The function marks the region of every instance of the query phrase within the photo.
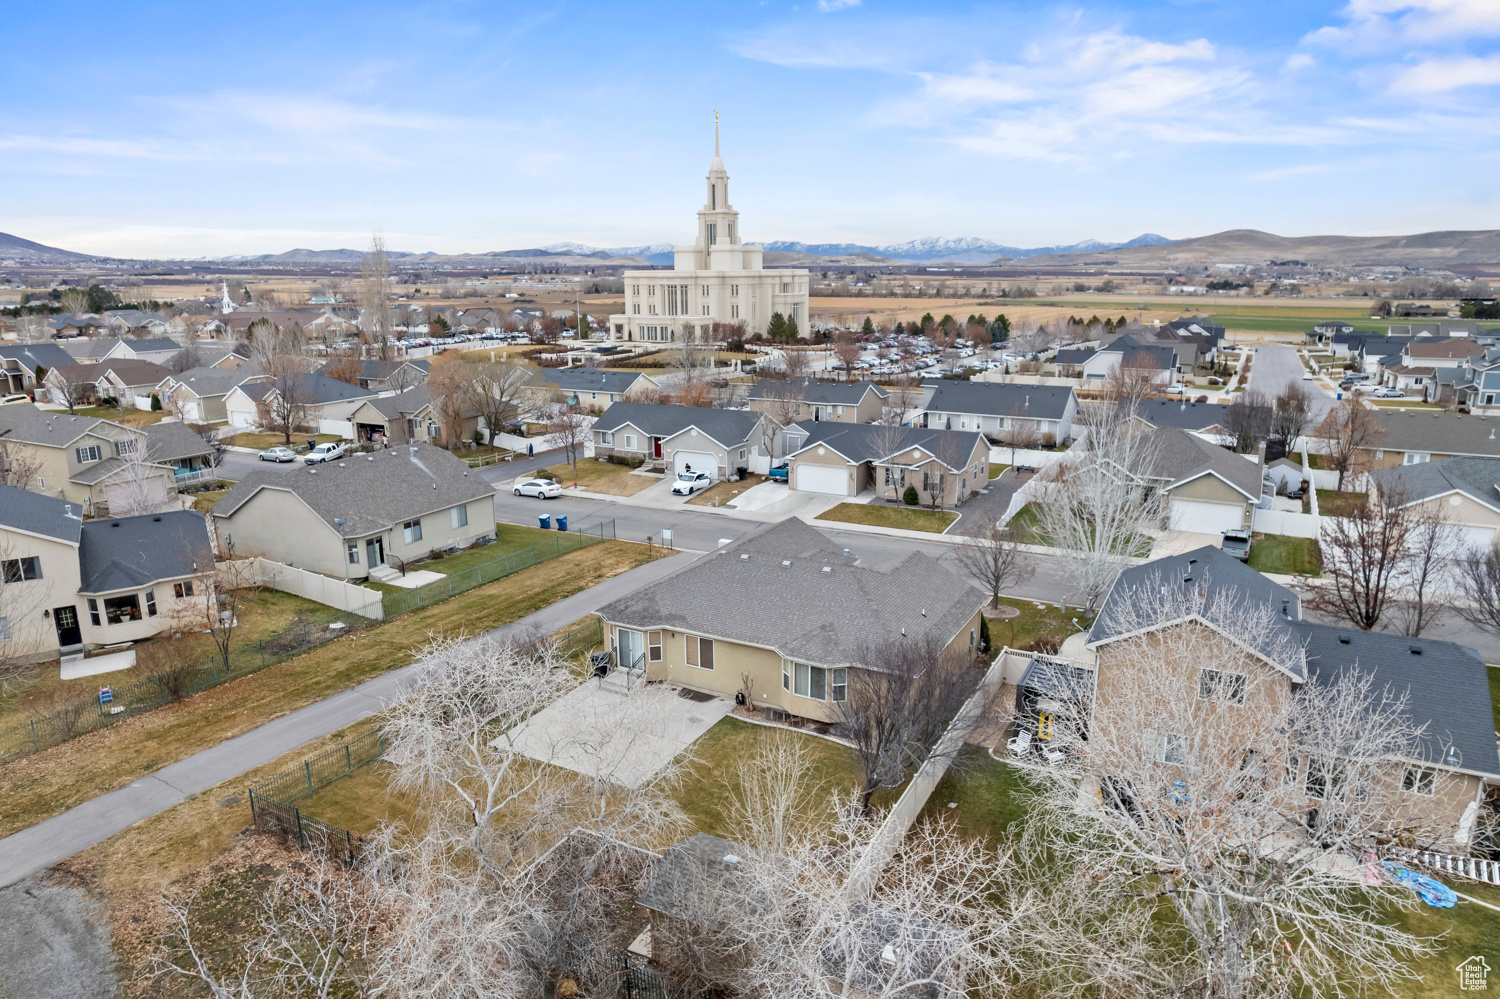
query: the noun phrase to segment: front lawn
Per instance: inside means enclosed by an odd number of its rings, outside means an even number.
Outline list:
[[[815,519],[844,522],[941,534],[957,519],[957,514],[947,511],[882,505],[842,503],[819,515]]]
[[[1058,547],[1050,539],[1039,533],[1039,517],[1035,508],[1029,504],[1020,509],[1007,524],[1014,539],[1020,543],[1052,547]],[[1128,550],[1123,553],[1141,557],[1149,556],[1154,540],[1146,535],[1135,535],[1124,545]]]
[[[1319,547],[1317,539],[1258,534],[1253,535],[1248,565],[1259,572],[1316,576],[1321,575],[1321,560]]]
[[[544,470],[547,475],[566,488],[576,483],[583,490],[609,495],[624,496],[632,495],[661,480],[661,476],[646,474],[637,474],[627,466],[591,458],[580,458],[577,464],[576,474],[572,465],[567,463],[553,466]]]
[[[246,431],[221,439],[225,445],[247,448],[259,451],[276,446],[284,446],[287,442],[282,434],[250,432]],[[336,435],[318,434],[292,434],[291,439],[292,445],[304,445],[309,438],[320,444],[341,442],[346,439]]]
[[[698,494],[688,501],[689,505],[710,506],[724,506],[750,488],[768,481],[765,475],[751,474],[741,481],[722,481],[715,484],[708,489]]]
[[[1368,501],[1367,494],[1356,492],[1344,492],[1319,488],[1316,492],[1320,516],[1332,516],[1337,517],[1348,516]]]
[[[415,564],[413,568],[451,575],[534,545],[550,546],[556,544],[560,532],[525,526],[497,523],[495,527],[496,542],[454,555],[446,555]],[[576,523],[573,528],[584,526]]]
[[[208,490],[192,494],[194,509],[205,513],[211,512],[213,508],[229,490],[225,489]]]
[[[139,410],[132,407],[120,409],[103,406],[76,407],[75,411],[77,415],[106,419],[128,426],[145,426],[159,422],[170,414],[162,410],[152,411]]]
[[[1025,814],[1024,797],[1025,788],[1016,768],[995,759],[982,747],[970,745],[964,748],[930,796],[922,814],[923,819],[950,817],[964,837],[983,837],[996,846],[1005,838],[1006,827],[1023,819]]]

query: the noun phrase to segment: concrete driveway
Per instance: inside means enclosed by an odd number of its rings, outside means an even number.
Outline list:
[[[634,789],[657,774],[733,708],[732,700],[682,696],[680,689],[663,683],[647,685],[639,681],[629,689],[614,685],[619,682],[612,676],[607,683],[592,678],[505,735],[513,749],[531,758]]]

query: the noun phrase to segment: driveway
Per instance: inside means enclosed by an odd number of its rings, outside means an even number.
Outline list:
[[[661,770],[734,708],[731,700],[686,692],[666,684],[646,685],[639,682],[627,690],[611,676],[609,684],[593,678],[507,733],[513,748],[528,757],[631,788],[640,786]]]
[[[967,534],[983,529],[988,524],[998,522],[1007,510],[1010,502],[1016,491],[1033,477],[1034,472],[1017,473],[1012,469],[1008,469],[997,478],[989,481],[986,491],[972,496],[958,508],[962,516],[952,533]]]

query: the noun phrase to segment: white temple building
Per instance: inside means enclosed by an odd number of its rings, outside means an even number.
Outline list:
[[[715,123],[715,153],[707,177],[707,200],[698,214],[697,237],[691,246],[675,246],[673,270],[624,270],[625,313],[608,317],[611,340],[673,342],[689,327],[710,341],[727,339],[712,332],[712,323],[744,323],[747,337],[764,331],[775,312],[794,322],[800,334],[806,335],[809,310],[810,271],[806,269],[764,269],[762,246],[742,244],[738,212],[729,204],[727,171],[719,154],[718,127]]]

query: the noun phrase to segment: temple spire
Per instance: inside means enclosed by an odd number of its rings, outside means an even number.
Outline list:
[[[715,156],[716,158],[720,156],[719,132],[719,113],[716,108],[714,112],[715,120]]]

